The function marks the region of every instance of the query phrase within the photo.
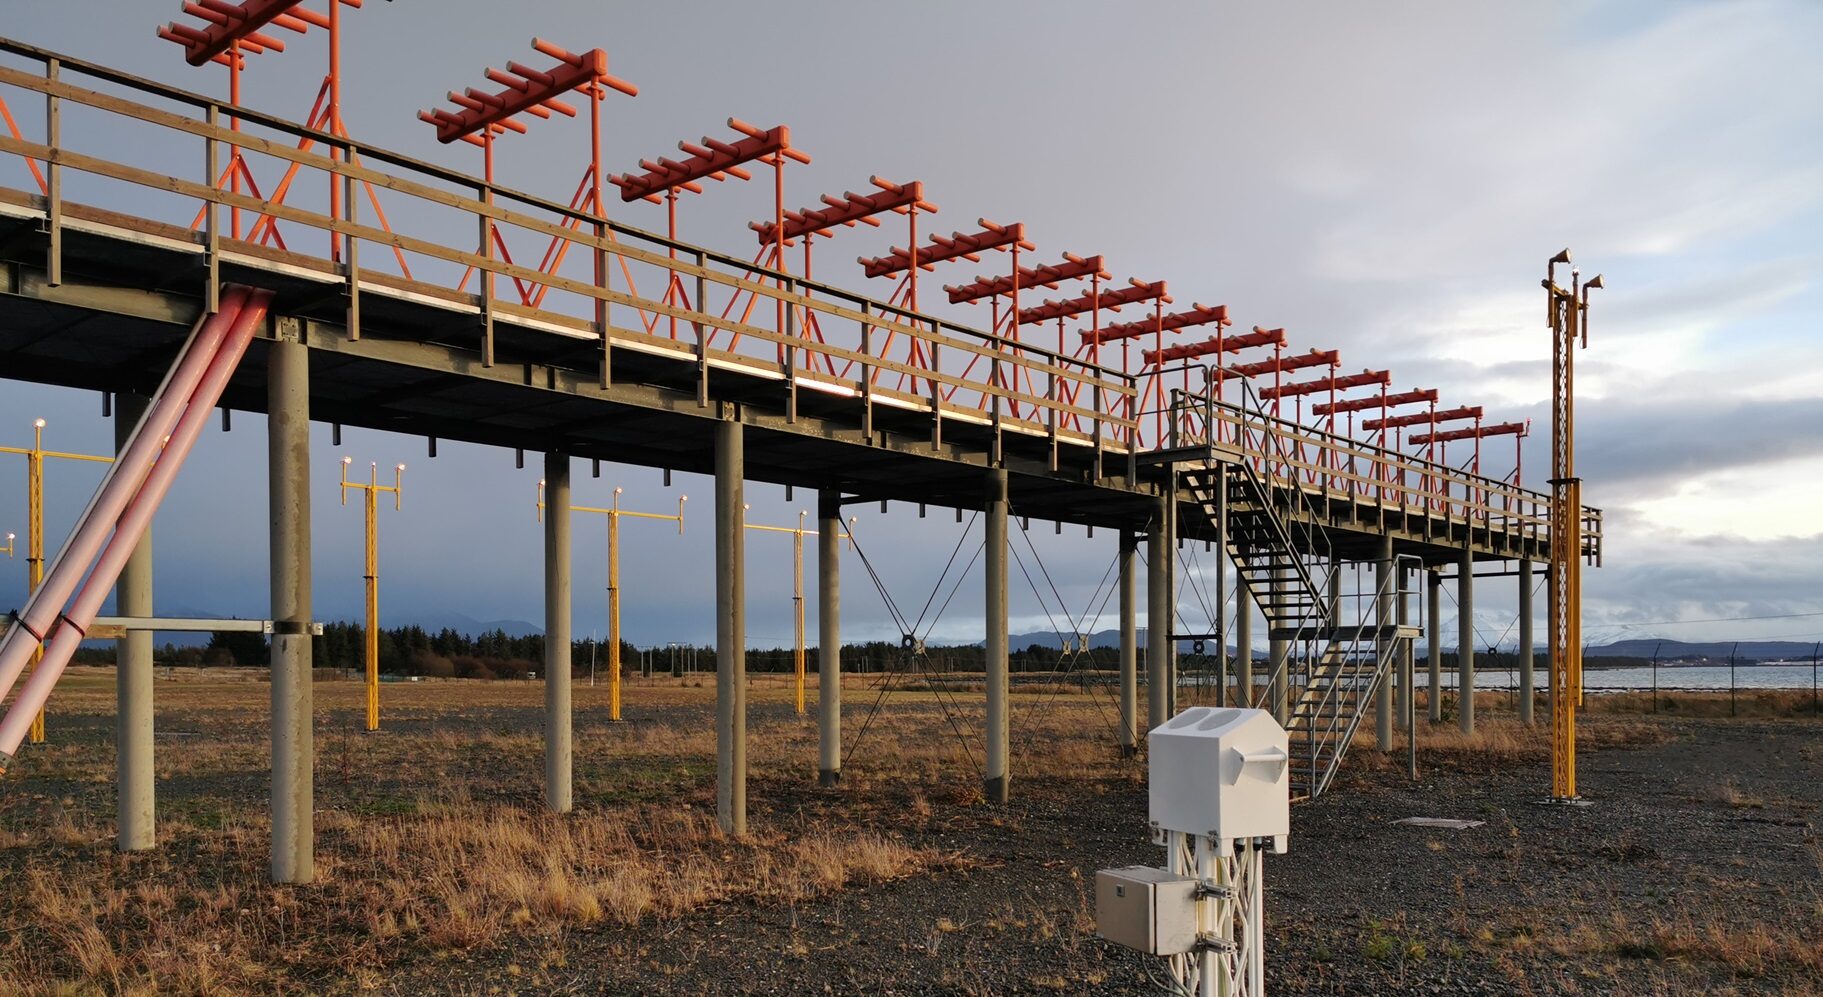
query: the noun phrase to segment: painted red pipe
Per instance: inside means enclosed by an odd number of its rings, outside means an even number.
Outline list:
[[[172,431],[246,301],[247,288],[230,285],[221,292],[221,310],[200,320],[183,352],[154,397],[154,403],[134,431],[118,459],[109,465],[101,484],[51,564],[47,577],[20,614],[19,621],[0,643],[0,696],[11,690],[29,661],[33,649],[50,629],[59,610],[68,602],[113,525],[142,485],[165,439]]]
[[[245,292],[245,303],[237,309],[222,344],[214,352],[170,438],[156,457],[138,490],[116,524],[106,548],[46,648],[46,654],[0,722],[0,772],[4,772],[82,640],[150,523],[253,338],[254,328],[264,319],[272,294],[267,290]]]

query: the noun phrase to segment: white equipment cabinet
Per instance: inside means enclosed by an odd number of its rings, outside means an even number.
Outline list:
[[[1149,813],[1154,842],[1164,847],[1167,859],[1162,869],[1135,867],[1097,872],[1097,927],[1108,940],[1170,959],[1170,975],[1182,993],[1219,997],[1263,997],[1263,946],[1262,855],[1269,846],[1276,855],[1286,852],[1289,834],[1289,758],[1287,734],[1268,712],[1258,709],[1198,707],[1185,710],[1148,733]],[[1194,925],[1194,938],[1187,941],[1186,925]]]

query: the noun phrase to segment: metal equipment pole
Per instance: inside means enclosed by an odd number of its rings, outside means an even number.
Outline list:
[[[1010,725],[1007,598],[1007,550],[1008,480],[1004,468],[989,469],[986,492],[985,543],[985,598],[986,766],[983,792],[990,803],[1005,803],[1009,798]]]
[[[1385,635],[1395,621],[1394,557],[1392,537],[1388,535],[1381,538],[1379,556],[1375,564],[1376,592],[1375,602],[1376,626],[1381,630],[1382,636],[1376,647],[1376,663],[1388,662],[1375,691],[1375,706],[1376,742],[1380,752],[1390,752],[1392,748],[1393,716],[1392,688],[1398,669],[1393,662],[1386,661],[1394,642]]]
[[[1137,753],[1137,669],[1136,596],[1137,542],[1134,530],[1124,529],[1120,532],[1118,553],[1119,577],[1119,719],[1118,742],[1123,756],[1131,756]]]
[[[154,747],[153,633],[132,629],[116,641],[117,675],[117,848],[122,851],[148,850],[156,845]],[[116,613],[129,617],[149,617],[153,615],[152,539],[148,528],[124,566],[116,584]],[[123,393],[116,397],[115,432],[117,452],[123,452],[150,402],[144,396]]]
[[[572,737],[571,646],[572,604],[571,501],[571,458],[566,452],[548,451],[544,455],[547,507],[544,523],[544,592],[545,626],[544,654],[545,710],[545,798],[548,809],[561,814],[572,810]]]
[[[1249,708],[1254,706],[1255,699],[1252,646],[1253,597],[1245,579],[1237,573],[1236,584],[1236,657],[1235,678],[1239,699],[1237,706]]]
[[[309,359],[307,346],[293,338],[272,341],[268,354],[268,434],[270,545],[270,613],[276,628],[271,640],[271,878],[278,883],[306,884],[313,879],[313,778],[311,590],[311,535],[309,457]]]
[[[1148,603],[1146,673],[1148,692],[1148,730],[1158,727],[1168,719],[1169,672],[1166,663],[1169,656],[1172,605],[1171,544],[1165,501],[1160,498],[1148,529],[1147,563],[1148,571]]]
[[[1442,685],[1441,604],[1442,576],[1434,568],[1426,571],[1428,582],[1428,629],[1428,721],[1434,724],[1442,722]]]
[[[1272,714],[1282,727],[1288,721],[1290,642],[1284,638],[1270,635],[1271,619],[1268,615],[1269,641],[1269,674],[1270,688],[1269,707]],[[1290,587],[1288,569],[1276,569],[1272,577],[1271,588],[1274,600],[1283,600]]]
[[[1459,724],[1463,734],[1474,734],[1475,716],[1474,692],[1475,688],[1475,633],[1473,621],[1473,555],[1465,546],[1461,553],[1458,570],[1458,673]]]
[[[806,714],[806,622],[804,580],[804,540],[803,515],[800,511],[799,526],[793,537],[794,551],[794,578],[793,603],[795,632],[793,658],[795,710],[800,717]]]
[[[365,617],[364,650],[364,682],[366,710],[366,731],[379,730],[379,672],[378,649],[379,614],[377,602],[378,566],[377,543],[377,466],[373,471],[374,479],[364,491],[364,595]]]
[[[819,494],[819,623],[818,675],[819,784],[826,787],[837,785],[840,779],[841,751],[841,705],[840,568],[839,538],[842,531],[840,492],[827,488]]]
[[[1518,582],[1519,589],[1518,660],[1520,675],[1519,718],[1522,724],[1529,726],[1534,723],[1534,708],[1536,696],[1534,658],[1533,564],[1529,559],[1520,559]]]
[[[714,455],[715,465],[717,664],[716,698],[717,786],[717,823],[724,832],[736,835],[746,834],[746,800],[744,576],[744,435],[742,423],[727,417],[716,425]]]
[[[1416,753],[1415,704],[1415,654],[1414,641],[1409,638],[1401,638],[1401,696],[1399,705],[1407,742],[1408,778],[1417,779]],[[1396,605],[1397,621],[1401,627],[1407,626],[1411,620],[1408,601],[1410,593],[1408,569],[1402,564],[1396,568],[1398,592]]]
[[[620,619],[621,597],[619,578],[619,529],[620,513],[618,507],[620,488],[615,488],[608,520],[608,541],[609,577],[608,582],[609,700],[609,721],[621,721],[622,695],[622,683]]]

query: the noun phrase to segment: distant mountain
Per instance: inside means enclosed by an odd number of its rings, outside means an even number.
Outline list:
[[[1621,640],[1601,647],[1592,647],[1587,650],[1585,657],[1610,656],[1624,656],[1650,659],[1656,655],[1661,661],[1702,658],[1725,661],[1732,653],[1740,660],[1753,661],[1776,660],[1810,660],[1816,645],[1808,642],[1776,641],[1748,641],[1734,642],[1689,642],[1646,638]]]
[[[460,613],[436,613],[412,618],[382,619],[382,626],[386,628],[416,624],[432,634],[447,628],[462,634],[472,636],[499,630],[511,637],[519,637],[542,634],[542,626],[521,620],[480,620]]]
[[[1690,642],[1649,639],[1630,639],[1587,648],[1586,657],[1630,657],[1651,659],[1656,652],[1661,661],[1696,659],[1726,660],[1732,651],[1740,661],[1789,660],[1808,661],[1813,653],[1814,643],[1783,641],[1740,641],[1737,651],[1735,642]],[[1011,650],[1023,650],[1033,645],[1054,649],[1061,648],[1066,639],[1074,642],[1077,635],[1039,631],[1009,635],[1008,645]],[[1109,629],[1088,634],[1093,649],[1114,649],[1119,647],[1119,630]],[[1547,646],[1536,646],[1535,653],[1541,660],[1548,655]],[[1138,632],[1139,644],[1144,648],[1145,634],[1143,626]],[[953,642],[967,646],[980,646],[980,641]],[[1452,642],[1442,649],[1453,655],[1456,649]],[[1189,651],[1188,642],[1180,642],[1180,651]],[[1263,654],[1264,650],[1256,648],[1256,654]],[[1425,653],[1420,640],[1420,655]]]

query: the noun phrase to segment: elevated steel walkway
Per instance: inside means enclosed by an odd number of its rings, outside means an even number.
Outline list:
[[[526,450],[613,462],[715,474],[733,509],[741,479],[815,488],[849,502],[895,500],[1012,515],[1221,544],[1261,606],[1271,638],[1297,647],[1274,660],[1265,693],[1307,749],[1301,793],[1321,793],[1373,697],[1411,644],[1411,630],[1383,617],[1388,583],[1352,598],[1375,600],[1377,615],[1340,613],[1334,567],[1346,561],[1458,566],[1478,560],[1545,561],[1550,545],[1547,494],[1274,418],[1240,388],[1227,399],[1165,386],[1183,367],[1131,374],[737,258],[269,115],[1,39],[0,100],[46,108],[42,118],[0,133],[0,376],[105,392],[150,393],[194,323],[231,281],[272,291],[271,314],[222,395],[222,405],[266,413],[283,396],[287,417]],[[339,209],[222,188],[220,166],[236,150],[257,168],[298,170],[295,190],[338,191]],[[1584,510],[1584,557],[1600,561],[1600,512]],[[357,189],[382,197],[391,220],[364,218]],[[536,267],[507,258],[506,244],[544,261]]]

